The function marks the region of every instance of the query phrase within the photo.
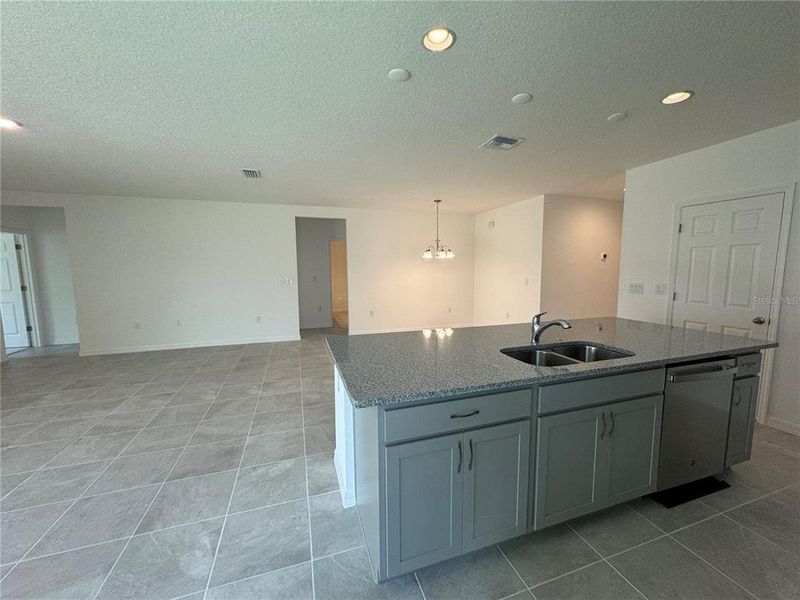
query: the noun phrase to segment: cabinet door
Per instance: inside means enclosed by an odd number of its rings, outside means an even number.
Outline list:
[[[727,467],[750,459],[759,380],[758,376],[735,380],[733,389],[725,465]]]
[[[537,418],[537,444],[534,528],[539,529],[588,513],[595,509],[597,492],[595,478],[599,457],[600,409],[592,408]]]
[[[463,528],[463,551],[466,552],[526,533],[528,483],[530,420],[473,430],[464,434],[465,463],[464,476]]]
[[[608,424],[608,428],[602,444],[602,458],[598,475],[600,505],[611,505],[642,496],[655,491],[657,473],[663,399],[662,394],[604,406],[601,410]]]
[[[462,433],[386,447],[387,567],[388,578],[461,554],[462,545],[462,503],[464,458]]]

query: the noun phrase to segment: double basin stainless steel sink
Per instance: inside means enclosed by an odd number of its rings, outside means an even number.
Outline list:
[[[552,367],[557,366],[565,366],[633,356],[635,354],[625,350],[606,348],[583,342],[566,342],[554,344],[501,349],[502,353],[515,359],[532,365]]]

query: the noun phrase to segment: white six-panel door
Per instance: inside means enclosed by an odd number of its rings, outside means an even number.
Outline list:
[[[14,235],[10,233],[0,233],[0,312],[2,320],[5,345],[7,349],[31,346],[27,325],[25,309],[25,301],[23,296],[18,259],[15,246]]]
[[[681,230],[679,241],[672,319],[672,325],[712,332],[749,337],[766,338],[776,268],[784,193],[764,195],[683,207],[680,218]]]

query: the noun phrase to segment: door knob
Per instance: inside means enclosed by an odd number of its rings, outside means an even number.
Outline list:
[[[760,316],[759,316],[752,318],[752,322],[755,324],[759,324],[760,325],[765,323],[765,318]]]

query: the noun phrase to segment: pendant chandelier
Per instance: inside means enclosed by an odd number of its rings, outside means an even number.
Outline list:
[[[439,199],[434,200],[436,208],[436,235],[435,244],[428,247],[422,254],[422,258],[426,260],[439,259],[452,259],[455,255],[450,247],[442,245],[439,236],[439,205],[442,201]]]

